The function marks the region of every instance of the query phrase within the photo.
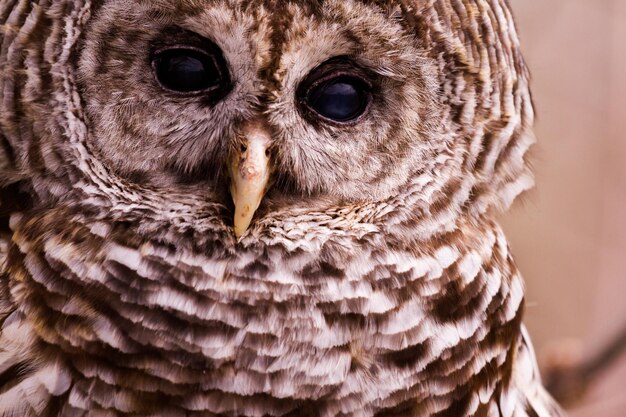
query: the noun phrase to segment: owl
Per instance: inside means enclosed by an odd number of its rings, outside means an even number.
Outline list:
[[[560,416],[559,408],[542,388],[529,338],[522,324],[523,284],[496,216],[533,184],[526,153],[534,142],[529,76],[522,57],[511,12],[505,0],[0,0],[0,416],[28,417],[393,416]]]

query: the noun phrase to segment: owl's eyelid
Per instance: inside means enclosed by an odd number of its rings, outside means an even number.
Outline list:
[[[213,55],[204,48],[199,47],[186,44],[174,44],[166,46],[157,48],[152,51],[152,52],[150,57],[152,61],[156,56],[168,51],[175,50],[188,50],[198,52],[209,57],[213,57]]]
[[[319,83],[327,81],[332,78],[344,75],[348,77],[356,78],[364,82],[364,84],[370,88],[373,86],[372,80],[373,76],[373,71],[369,70],[354,59],[348,56],[336,56],[324,62],[309,72],[302,84],[306,90],[310,90],[315,85],[319,85]]]
[[[312,90],[321,85],[335,79],[344,78],[357,80],[357,81],[365,86],[367,90],[371,90],[373,86],[370,80],[362,75],[360,71],[347,70],[343,70],[329,71],[323,75],[318,78],[315,78],[311,83],[307,84],[306,95],[308,96]]]

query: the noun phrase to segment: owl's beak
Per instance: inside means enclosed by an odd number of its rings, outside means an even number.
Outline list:
[[[268,188],[271,171],[269,153],[268,149],[271,142],[269,130],[260,122],[254,122],[247,125],[244,129],[242,140],[237,148],[232,153],[229,166],[231,181],[230,191],[235,206],[234,233],[239,238],[246,232],[259,205]]]

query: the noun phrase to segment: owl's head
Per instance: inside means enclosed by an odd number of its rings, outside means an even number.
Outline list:
[[[284,213],[323,213],[343,207],[366,211],[367,222],[384,224],[391,210],[415,221],[427,220],[433,229],[464,212],[480,214],[492,206],[508,206],[514,197],[533,183],[523,156],[531,143],[532,106],[513,23],[504,2],[457,4],[434,2],[346,0],[258,1],[179,0],[175,1],[109,0],[94,3],[68,2],[40,11],[52,19],[62,13],[72,17],[49,25],[46,42],[36,36],[19,40],[26,56],[20,63],[29,68],[27,75],[4,76],[4,82],[22,83],[33,108],[25,115],[14,109],[3,119],[3,132],[12,148],[14,171],[55,179],[40,194],[59,199],[75,198],[70,190],[80,189],[83,202],[92,198],[126,212],[160,204],[163,210],[197,212],[202,205],[220,208],[225,226],[242,236],[251,223],[257,225]],[[41,157],[35,167],[27,165],[35,149],[20,142],[19,120],[29,119],[37,133],[31,135]],[[38,41],[38,50],[28,47]]]

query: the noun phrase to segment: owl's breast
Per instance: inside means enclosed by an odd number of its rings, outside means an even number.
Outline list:
[[[212,251],[198,252],[157,239],[112,239],[111,228],[80,221],[61,224],[51,216],[14,221],[14,242],[9,253],[10,286],[16,303],[50,356],[63,362],[73,377],[67,396],[75,409],[116,409],[148,414],[160,410],[175,415],[183,411],[229,415],[288,415],[310,408],[315,416],[398,410],[409,400],[428,411],[444,410],[462,393],[464,384],[479,384],[495,396],[494,378],[506,377],[511,350],[518,332],[522,295],[521,284],[500,229],[493,227],[459,233],[416,247],[397,247],[385,243],[385,237],[364,235],[348,244],[346,240],[329,239],[316,247],[261,244],[232,249],[215,240]]]

